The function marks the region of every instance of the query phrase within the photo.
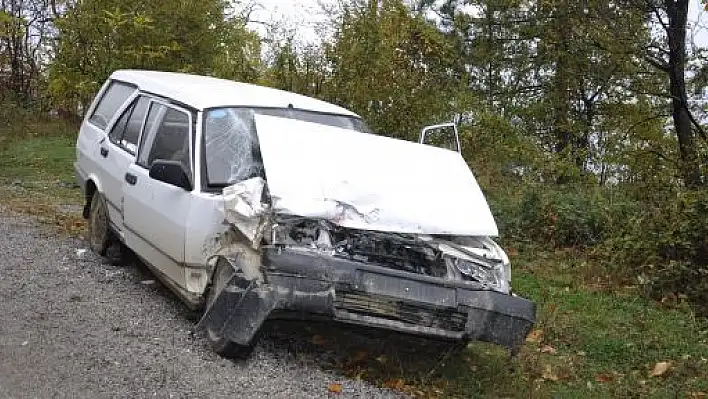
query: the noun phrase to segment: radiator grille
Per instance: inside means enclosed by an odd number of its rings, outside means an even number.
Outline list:
[[[438,309],[427,305],[411,303],[383,296],[349,292],[339,294],[336,299],[335,306],[340,309],[359,314],[389,319],[420,326],[443,329],[449,331],[464,331],[467,315],[454,309]]]

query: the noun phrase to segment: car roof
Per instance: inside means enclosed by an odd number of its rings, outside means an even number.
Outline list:
[[[285,108],[289,107],[318,112],[354,116],[359,116],[344,108],[316,99],[294,93],[266,87],[210,77],[182,73],[140,70],[117,70],[111,74],[111,79],[117,80],[137,85],[140,90],[172,99],[199,110],[218,107],[231,106],[239,106]]]

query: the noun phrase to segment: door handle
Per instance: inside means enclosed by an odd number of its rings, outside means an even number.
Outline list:
[[[109,152],[107,148],[103,147],[100,148],[100,153],[102,157],[106,158]]]
[[[130,173],[126,173],[125,176],[125,180],[128,184],[133,185],[135,185],[137,182],[137,176]]]

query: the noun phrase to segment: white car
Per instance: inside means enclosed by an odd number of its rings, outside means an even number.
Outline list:
[[[374,135],[358,115],[340,107],[293,93],[206,77],[166,72],[124,70],[113,72],[88,110],[77,141],[75,172],[86,199],[84,215],[89,221],[89,239],[92,250],[103,255],[116,242],[130,249],[191,308],[205,310],[199,326],[205,329],[215,351],[226,356],[247,356],[264,321],[272,318],[325,319],[459,341],[486,340],[517,350],[535,321],[535,304],[511,293],[511,269],[506,253],[489,237],[497,236],[497,227],[477,181],[457,151]]]

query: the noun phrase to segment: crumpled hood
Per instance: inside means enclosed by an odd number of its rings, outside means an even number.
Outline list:
[[[479,236],[498,236],[497,227],[487,203],[470,169],[459,153],[431,146],[307,122],[256,114],[255,119],[273,212],[327,220],[343,227],[368,230],[418,234],[441,234]]]

